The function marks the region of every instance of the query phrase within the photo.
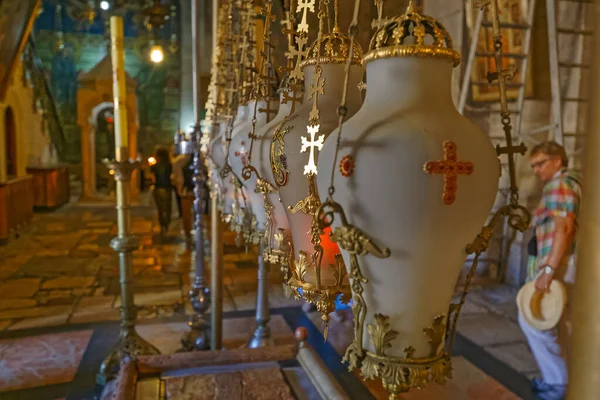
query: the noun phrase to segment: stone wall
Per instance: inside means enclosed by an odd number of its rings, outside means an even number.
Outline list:
[[[43,131],[41,115],[33,112],[34,101],[33,96],[33,91],[23,80],[23,64],[19,58],[13,71],[4,101],[0,105],[0,182],[6,182],[7,178],[6,170],[5,149],[6,138],[5,125],[5,111],[10,107],[13,113],[16,127],[16,146],[17,150],[16,165],[17,177],[26,176],[26,167],[49,164],[55,161],[50,137]]]

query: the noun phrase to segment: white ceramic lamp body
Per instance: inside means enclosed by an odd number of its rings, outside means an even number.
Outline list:
[[[256,166],[258,162],[258,150],[257,141],[256,139],[252,151],[252,161],[249,165],[249,160],[251,144],[251,140],[248,135],[252,132],[252,120],[256,103],[257,109],[256,116],[255,135],[258,136],[259,130],[267,124],[267,113],[258,111],[267,108],[266,101],[260,101],[258,102],[252,101],[248,104],[249,116],[249,120],[239,125],[238,130],[232,138],[229,154],[230,154],[230,163],[232,170],[241,181],[244,188],[244,194],[251,210],[257,221],[257,230],[261,231],[265,229],[266,223],[266,217],[264,209],[264,200],[262,194],[255,193],[257,179],[255,174],[251,174],[250,179],[245,180],[243,176],[243,167],[250,165]],[[271,101],[271,108],[276,110],[278,106],[277,101]]]
[[[274,119],[260,129],[257,134],[253,159],[256,160],[255,165],[261,178],[265,180],[275,188],[278,188],[273,175],[271,167],[271,145],[276,128],[286,117],[289,113],[292,106],[291,102],[281,103],[284,93],[282,92],[280,96],[280,103],[278,113]],[[273,208],[271,216],[272,224],[272,232],[276,232],[280,229],[289,233],[289,225],[284,207],[280,200],[280,196],[278,191],[267,194]],[[259,213],[255,208],[253,202],[253,212]],[[263,200],[263,213],[265,213],[264,206],[264,197]]]
[[[313,217],[300,211],[292,213],[289,208],[294,206],[309,195],[309,188],[307,176],[303,174],[305,168],[309,161],[309,151],[301,152],[302,144],[302,136],[310,140],[307,128],[313,102],[309,98],[311,85],[313,81],[315,70],[314,66],[304,67],[305,95],[303,103],[297,110],[297,116],[289,121],[288,125],[292,127],[285,137],[285,152],[289,174],[288,184],[279,188],[281,200],[285,208],[290,227],[296,259],[299,259],[299,252],[304,251],[309,258],[314,252],[310,233]],[[320,116],[319,123],[320,127],[315,139],[322,134],[326,139],[338,124],[337,111],[342,93],[345,65],[337,63],[333,64],[322,64],[322,78],[324,78],[324,94],[318,96],[318,105]],[[347,98],[348,118],[358,111],[362,103],[361,94],[357,87],[364,74],[364,68],[359,65],[352,65],[350,70],[349,89]],[[338,245],[332,243],[327,235],[321,235],[321,244],[324,249],[321,265],[322,285],[334,285],[334,276],[329,273],[328,265],[335,265],[335,255],[340,253]],[[315,273],[314,268],[309,268],[306,277],[306,282],[315,284]],[[325,170],[320,172],[329,177],[330,170]],[[319,151],[315,150],[315,157],[317,161],[320,156]]]
[[[212,134],[211,140],[209,144],[209,152],[212,163],[210,163],[210,178],[212,183],[217,185],[218,189],[218,194],[222,202],[225,192],[225,188],[219,173],[220,169],[224,166],[226,157],[224,136],[225,132],[225,123],[221,122],[215,126],[215,130]]]
[[[456,282],[465,260],[465,246],[475,239],[489,215],[498,188],[499,162],[488,137],[469,121],[456,111],[451,98],[452,63],[444,59],[412,57],[376,59],[366,64],[368,86],[365,101],[360,111],[343,126],[343,135],[335,172],[335,200],[342,205],[350,223],[360,228],[380,246],[391,251],[391,257],[382,259],[369,255],[358,257],[362,272],[368,280],[363,295],[368,310],[364,326],[363,345],[367,350],[374,351],[366,326],[374,323],[374,313],[387,314],[392,329],[399,333],[385,354],[404,358],[404,349],[412,345],[416,350],[414,357],[427,357],[431,351],[422,329],[431,326],[435,316],[446,315]],[[442,199],[444,188],[444,175],[427,174],[423,166],[430,161],[444,160],[443,142],[455,142],[458,160],[472,162],[474,169],[471,175],[459,175],[455,200],[450,206]],[[336,144],[337,130],[326,142],[319,158],[318,186],[323,202],[326,197]],[[340,159],[351,156],[356,167],[351,175],[343,176],[339,169]],[[347,254],[343,252],[346,264],[350,265]]]
[[[232,207],[235,201],[235,193],[237,192],[231,182],[231,174],[230,174],[223,180],[224,194],[224,214],[232,214]],[[244,104],[239,106],[237,111],[236,118],[233,124],[233,128],[231,132],[231,136],[232,140],[240,131],[248,121],[249,117],[248,104]],[[232,163],[233,161],[231,156],[232,152],[230,150],[228,162],[233,171]],[[225,140],[224,151],[225,157],[227,157],[227,145]],[[229,133],[228,131],[229,127],[226,127],[224,141]]]

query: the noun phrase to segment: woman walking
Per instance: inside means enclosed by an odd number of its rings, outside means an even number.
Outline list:
[[[171,218],[172,196],[172,187],[171,178],[172,168],[168,150],[164,148],[157,148],[155,155],[156,163],[151,166],[152,175],[154,186],[153,195],[158,212],[161,229],[161,236],[165,236],[168,230]]]

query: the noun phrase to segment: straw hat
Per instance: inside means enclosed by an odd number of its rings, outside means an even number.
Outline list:
[[[538,330],[546,330],[554,328],[558,323],[565,307],[567,298],[565,286],[559,280],[553,280],[548,291],[537,291],[535,287],[535,280],[524,285],[517,294],[517,305],[521,314],[528,325]]]

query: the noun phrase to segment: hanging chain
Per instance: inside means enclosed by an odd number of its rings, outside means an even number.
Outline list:
[[[319,94],[324,92],[324,79],[321,80],[322,75],[321,56],[321,44],[324,28],[324,22],[327,17],[326,6],[326,2],[329,0],[320,0],[318,13],[319,25],[318,35],[316,41],[317,45],[316,62],[314,72],[313,83],[310,88],[311,96],[308,97],[313,99],[313,106],[309,116],[309,126],[317,126],[320,119],[320,115],[318,107]]]
[[[330,1],[331,0],[324,0],[324,2],[327,24],[327,32],[330,33],[331,33],[331,14],[329,9]]]
[[[238,98],[239,87],[244,73],[246,56],[247,51],[250,46],[249,42],[250,30],[252,23],[252,8],[251,8],[253,1],[249,1],[248,10],[241,9],[239,15],[243,17],[244,11],[247,11],[247,19],[245,28],[242,34],[242,41],[240,45],[241,53],[239,59],[238,69],[235,78],[232,82],[231,95],[232,95],[231,106],[231,114],[229,117],[229,124],[226,139],[226,156],[225,165],[223,169],[227,174],[231,168],[229,165],[229,153],[235,118],[239,101]],[[240,21],[241,24],[244,21]]]
[[[524,155],[527,150],[523,143],[518,146],[513,146],[512,141],[512,129],[511,120],[506,91],[506,79],[512,79],[517,71],[514,65],[504,70],[502,66],[503,52],[503,47],[498,8],[498,0],[490,0],[481,6],[491,5],[493,35],[494,57],[496,72],[492,73],[488,73],[487,78],[490,83],[497,80],[500,94],[501,114],[501,121],[505,135],[506,147],[497,146],[496,149],[498,156],[506,154],[508,158],[508,163],[510,182],[510,203],[517,206],[519,197],[518,188],[516,181],[516,168],[513,154],[518,153]]]
[[[359,32],[358,17],[360,6],[360,0],[355,0],[354,5],[354,9],[352,21],[349,30],[350,42],[348,55],[348,59],[346,60],[344,81],[342,95],[341,103],[337,110],[338,118],[338,131],[336,141],[336,146],[331,175],[330,186],[328,190],[329,200],[333,202],[333,195],[335,191],[334,182],[335,173],[341,141],[343,121],[348,112],[347,105],[347,98],[350,70],[352,61],[354,54],[354,41]],[[337,20],[337,12],[336,14],[336,22]]]
[[[275,20],[275,16],[272,13],[272,0],[266,0],[266,5],[261,12],[265,17],[265,23],[263,31],[263,50],[261,54],[261,59],[255,84],[255,88],[253,89],[255,102],[254,106],[251,131],[248,135],[250,142],[250,148],[248,158],[248,164],[251,164],[253,147],[256,136],[255,134],[256,128],[259,99],[267,101],[267,121],[269,116],[271,97],[270,89],[271,81],[271,33],[271,22]],[[266,80],[264,76],[265,71],[265,66],[267,70]]]

